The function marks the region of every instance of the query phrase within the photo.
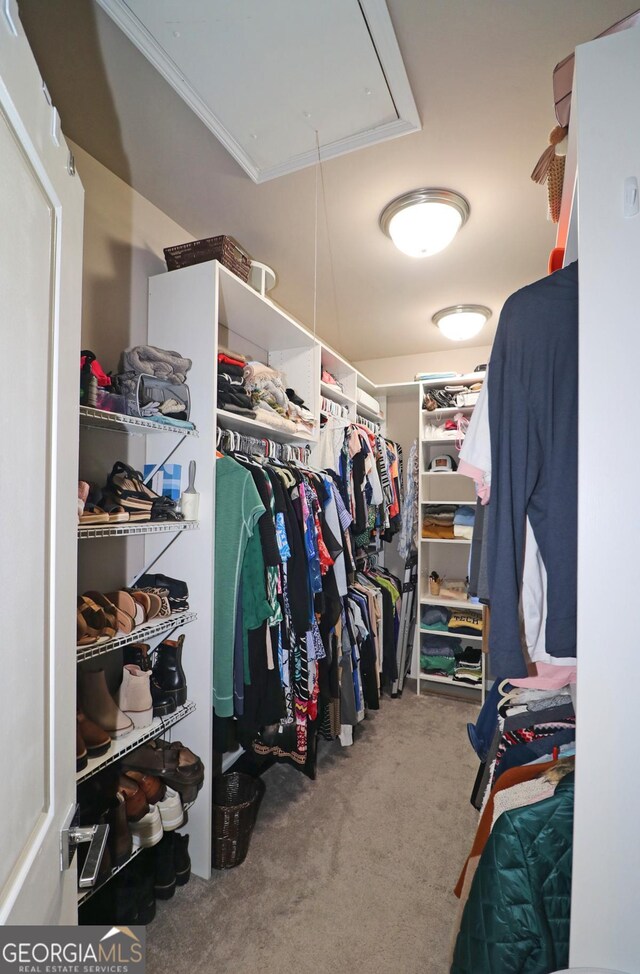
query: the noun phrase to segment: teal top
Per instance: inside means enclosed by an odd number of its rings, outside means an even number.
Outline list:
[[[215,557],[214,592],[213,698],[213,705],[219,717],[233,717],[233,663],[238,587],[247,543],[254,533],[258,520],[265,510],[250,473],[228,456],[216,459]]]

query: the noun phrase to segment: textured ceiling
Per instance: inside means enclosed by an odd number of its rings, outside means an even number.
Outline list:
[[[429,322],[437,309],[461,302],[485,304],[495,311],[489,326],[470,345],[489,343],[503,302],[512,291],[544,274],[555,228],[546,220],[545,191],[528,178],[553,126],[552,72],[555,64],[579,45],[636,9],[636,2],[613,0],[387,0],[423,128],[420,132],[323,163],[320,181],[319,260],[316,311],[317,332],[351,359],[378,358],[454,347]],[[317,174],[313,167],[257,186],[99,7],[89,0],[19,0],[21,18],[67,135],[194,235],[232,234],[256,258],[274,267],[280,279],[272,297],[307,324],[314,323],[314,206]],[[472,216],[450,248],[432,258],[413,260],[400,254],[378,228],[378,213],[393,196],[421,186],[449,187],[467,196]],[[242,50],[238,52],[238,85],[243,84]],[[278,71],[278,55],[274,50],[273,70]]]

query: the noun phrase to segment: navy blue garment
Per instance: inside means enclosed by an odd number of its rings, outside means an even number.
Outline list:
[[[471,723],[466,724],[470,742],[481,762],[485,762],[498,724],[498,706],[502,697],[500,690],[501,680],[496,679],[487,694],[475,725]],[[503,692],[507,692],[512,688],[508,686]]]
[[[513,294],[503,307],[492,352],[488,378],[489,415],[492,463],[491,502],[488,536],[488,561],[491,620],[489,643],[493,670],[515,678],[528,675],[520,641],[519,603],[523,568],[526,515],[530,520],[548,576],[546,651],[556,658],[576,657],[578,357],[578,264],[573,264]]]

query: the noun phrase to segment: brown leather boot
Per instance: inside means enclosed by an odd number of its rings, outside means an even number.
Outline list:
[[[100,756],[108,751],[111,745],[111,738],[109,734],[94,722],[88,719],[82,711],[77,711],[77,731],[85,746],[88,757],[94,758]]]
[[[124,774],[119,776],[118,785],[118,794],[124,799],[126,810],[126,817],[128,821],[133,822],[139,821],[142,818],[149,812],[149,806],[144,791],[139,787],[138,783]]]
[[[126,777],[130,778],[137,783],[144,793],[149,804],[154,804],[164,799],[166,791],[166,784],[162,781],[158,777],[134,770],[126,771]]]
[[[123,865],[132,855],[132,837],[127,818],[126,805],[126,800],[123,794],[119,792],[116,797],[116,803],[108,812],[106,820],[109,825],[108,847],[110,852],[113,868]]]

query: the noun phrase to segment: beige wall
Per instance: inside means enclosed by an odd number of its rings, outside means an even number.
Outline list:
[[[416,373],[420,371],[453,371],[463,374],[473,371],[476,366],[488,362],[490,353],[490,346],[455,348],[443,351],[418,353],[410,355],[355,361],[354,365],[372,381],[376,383],[392,383],[414,380]]]
[[[72,145],[77,167],[85,191],[84,259],[82,313],[82,347],[93,350],[106,371],[117,371],[121,351],[131,345],[145,343],[147,334],[147,277],[166,271],[162,247],[193,240],[191,235],[78,146]],[[180,350],[180,337],[177,333],[175,347]]]

